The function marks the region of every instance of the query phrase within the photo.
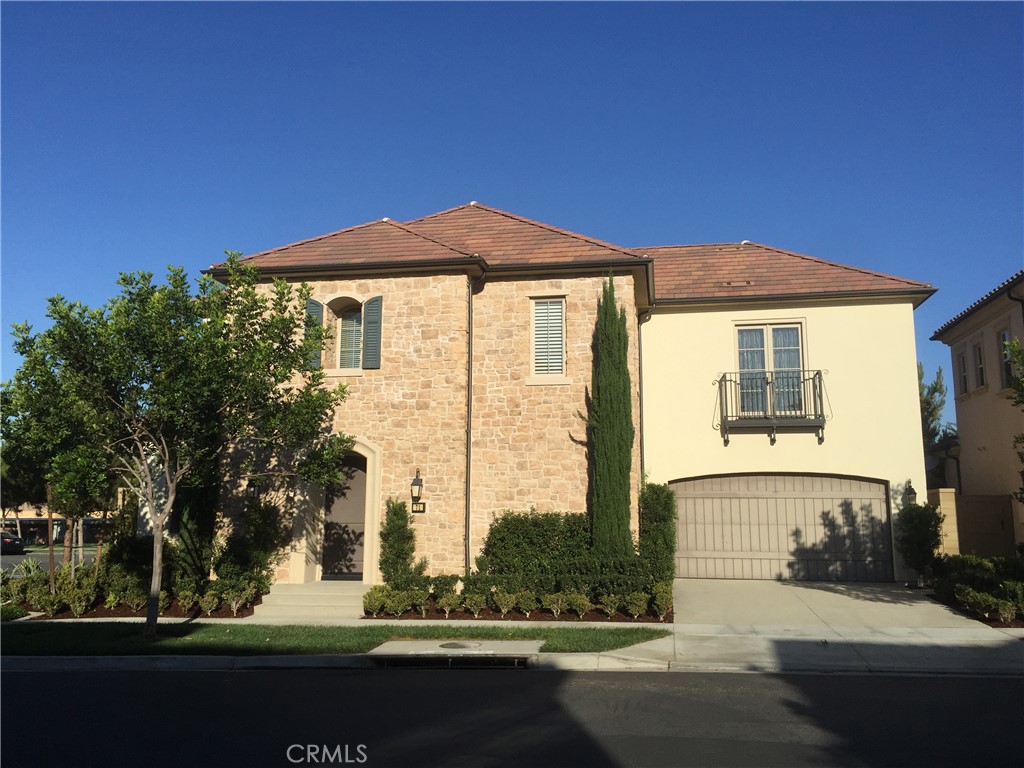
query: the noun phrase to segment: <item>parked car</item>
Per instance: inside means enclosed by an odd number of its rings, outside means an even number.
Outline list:
[[[3,532],[0,538],[0,554],[23,554],[25,550],[23,540],[16,535]]]

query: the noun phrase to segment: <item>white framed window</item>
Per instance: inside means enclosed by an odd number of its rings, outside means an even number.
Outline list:
[[[1010,388],[1013,380],[1013,369],[1009,351],[1007,346],[1011,339],[1008,328],[1000,329],[996,334],[997,344],[997,358],[1000,362],[1000,383],[1002,388]]]
[[[322,354],[313,354],[310,361],[310,368],[320,368],[323,361],[328,375],[337,376],[361,375],[361,371],[381,368],[382,308],[382,296],[376,296],[365,300],[353,295],[341,295],[324,304],[312,299],[307,301],[307,323],[333,326],[330,340]]]
[[[337,367],[343,369],[351,369],[360,368],[362,363],[362,305],[351,305],[337,312],[337,319],[336,336],[338,340],[338,356]]]
[[[739,327],[737,330],[740,416],[759,417],[772,412],[776,414],[803,413],[803,332],[800,324],[787,323]]]
[[[968,368],[966,353],[962,351],[956,354],[956,394],[964,395],[969,391]]]
[[[986,385],[986,378],[984,362],[984,350],[981,343],[977,343],[972,346],[972,362],[974,373],[975,387],[980,388]]]
[[[532,299],[532,376],[537,377],[564,377],[566,373],[565,308],[565,297],[539,297]]]

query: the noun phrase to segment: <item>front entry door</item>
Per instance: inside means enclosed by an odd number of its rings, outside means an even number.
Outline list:
[[[357,454],[351,454],[343,461],[348,479],[343,488],[329,490],[326,497],[322,554],[322,579],[361,579],[363,571],[363,559],[365,524],[366,475],[367,466],[366,458]]]

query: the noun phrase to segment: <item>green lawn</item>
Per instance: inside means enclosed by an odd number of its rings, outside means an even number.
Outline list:
[[[212,655],[335,654],[364,653],[389,640],[473,639],[478,640],[544,640],[542,652],[578,653],[608,651],[667,636],[669,631],[644,627],[606,628],[574,627],[495,627],[401,626],[383,624],[355,627],[229,625],[221,623],[164,624],[158,627],[159,639],[153,642],[143,641],[141,624],[120,622],[56,623],[17,622],[4,624],[0,646],[3,655]]]

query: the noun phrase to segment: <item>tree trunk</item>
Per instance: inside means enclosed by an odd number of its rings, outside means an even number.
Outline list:
[[[52,510],[48,505],[48,532],[47,536],[48,542],[49,568],[49,585],[51,594],[55,594],[55,574],[54,553],[53,540],[54,536],[53,525],[53,515]]]
[[[74,527],[75,523],[74,519],[65,517],[66,524],[64,532],[63,543],[63,562],[65,566],[69,564],[72,570],[72,574],[74,574],[73,548],[73,543]]]
[[[144,638],[148,640],[155,640],[158,615],[159,594],[162,586],[162,560],[164,521],[164,515],[152,514],[153,534],[153,543],[152,576],[149,597],[147,603],[147,613],[144,631]]]

